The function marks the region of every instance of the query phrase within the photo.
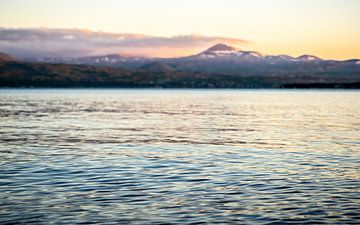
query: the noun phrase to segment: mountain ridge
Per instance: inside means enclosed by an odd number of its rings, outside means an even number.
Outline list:
[[[329,59],[331,60],[321,59],[320,57],[308,54],[304,54],[297,57],[282,54],[278,55],[270,55],[255,51],[245,50],[240,50],[234,47],[222,43],[218,43],[196,54],[187,56],[172,58],[158,58],[154,57],[132,56],[131,57],[120,54],[111,54],[77,57],[38,57],[22,59],[24,61],[32,62],[55,63],[78,64],[89,64],[109,66],[127,66],[126,63],[131,68],[144,66],[147,63],[155,61],[165,62],[169,61],[174,62],[178,61],[201,60],[207,60],[232,61],[238,63],[267,63],[271,64],[284,63],[308,63],[331,62],[345,62],[350,63],[353,61],[356,65],[360,64],[360,59],[335,60]]]
[[[0,61],[0,87],[26,87],[31,86],[40,87],[145,87],[182,88],[278,88],[282,87],[291,88],[307,88],[311,87],[326,88],[359,88],[360,78],[360,59],[351,59],[343,61],[324,60],[312,55],[303,55],[296,58],[285,55],[264,55],[258,52],[239,50],[230,46],[216,45],[198,54],[179,58],[160,58],[130,57],[114,54],[75,58],[53,58],[37,61],[11,61]],[[9,59],[8,55],[5,59]]]

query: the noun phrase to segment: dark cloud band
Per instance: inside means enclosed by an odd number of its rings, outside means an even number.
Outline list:
[[[122,53],[136,55],[148,55],[159,56],[155,50],[158,48],[170,51],[179,51],[190,48],[208,46],[218,42],[236,45],[243,45],[248,43],[248,41],[236,38],[218,37],[195,35],[187,35],[168,37],[162,37],[150,36],[139,34],[115,33],[99,32],[75,29],[49,29],[45,28],[25,29],[14,29],[0,28],[0,51],[9,53],[21,57],[26,57],[37,56],[42,57],[46,56],[55,57],[73,57],[89,55]]]

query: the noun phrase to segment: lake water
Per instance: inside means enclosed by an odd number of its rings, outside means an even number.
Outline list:
[[[144,90],[90,89],[0,89],[0,223],[47,224],[101,223],[108,224],[200,224],[204,223],[243,224],[297,224],[301,223],[360,224],[360,91],[285,91],[263,90]]]

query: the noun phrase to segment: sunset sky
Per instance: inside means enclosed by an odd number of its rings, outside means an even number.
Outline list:
[[[40,0],[0,0],[0,28],[52,28],[83,29],[108,33],[137,34],[152,38],[152,43],[161,41],[161,46],[156,44],[149,48],[143,47],[143,54],[159,56],[177,56],[195,53],[201,49],[219,41],[234,45],[240,49],[261,51],[266,54],[288,54],[294,56],[298,56],[302,54],[312,54],[327,59],[339,59],[360,58],[360,0],[354,0],[102,0],[62,0],[58,1]],[[0,37],[0,51],[12,48],[11,40]],[[142,47],[138,44],[134,46],[123,46],[124,51],[130,52],[135,49]],[[181,44],[175,44],[180,40]],[[29,43],[25,47],[30,48]]]

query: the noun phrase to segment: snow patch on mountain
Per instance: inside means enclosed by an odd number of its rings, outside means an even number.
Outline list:
[[[318,57],[310,55],[303,55],[297,58],[298,61],[320,61],[323,60]]]
[[[208,59],[217,59],[215,58],[224,59],[235,59],[239,60],[242,59],[246,60],[253,59],[261,59],[264,57],[261,53],[253,51],[242,51],[237,49],[233,47],[222,44],[218,44],[202,52],[197,55],[195,55],[195,58]]]

